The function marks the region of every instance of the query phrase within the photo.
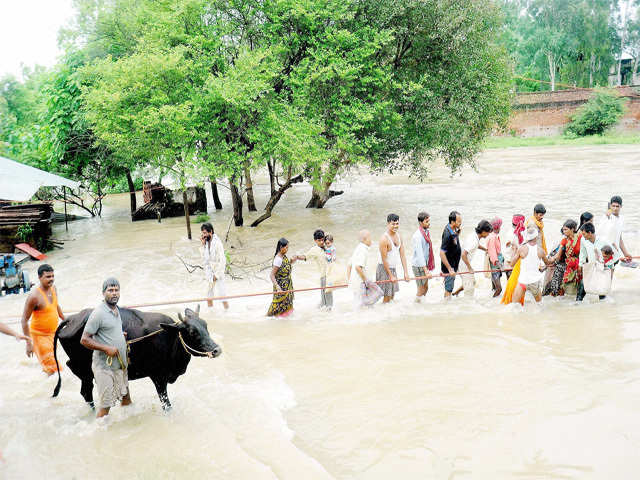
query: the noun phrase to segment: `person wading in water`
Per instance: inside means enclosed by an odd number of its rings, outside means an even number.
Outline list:
[[[421,297],[425,296],[428,290],[428,281],[432,276],[430,272],[435,269],[435,264],[432,243],[429,230],[430,224],[430,215],[425,212],[420,212],[417,217],[418,221],[418,228],[412,237],[412,245],[413,249],[412,262],[412,268],[415,277],[427,277],[425,278],[416,278],[416,284],[417,288],[416,295],[416,302],[421,302]]]
[[[543,261],[546,264],[552,263],[547,260],[546,255],[538,243],[539,232],[535,225],[530,225],[527,230],[524,236],[524,244],[520,246],[512,260],[512,267],[519,260],[521,260],[520,272],[518,280],[518,284],[513,295],[513,303],[518,302],[524,305],[524,297],[527,290],[533,295],[536,302],[540,302],[542,298],[542,294],[541,281],[544,274],[539,270]]]
[[[215,233],[211,223],[204,223],[201,227],[201,253],[204,265],[204,271],[206,279],[208,283],[208,298],[213,298],[216,294],[221,297],[225,297],[226,293],[225,282],[226,258],[222,241]],[[227,301],[223,301],[223,307],[228,310],[229,306]],[[213,306],[213,300],[207,300],[208,308]]]
[[[451,298],[455,281],[455,277],[454,273],[457,272],[461,256],[461,248],[459,238],[459,234],[462,221],[460,213],[453,211],[449,215],[449,223],[445,228],[443,232],[440,252],[441,264],[441,273],[450,275],[444,277],[444,283],[445,291],[444,295],[445,299]]]
[[[294,292],[283,293],[293,289],[292,276],[292,266],[300,257],[295,255],[290,261],[286,254],[290,245],[286,238],[281,238],[277,244],[270,276],[273,286],[274,293],[272,302],[266,316],[284,317],[293,312],[293,304]]]
[[[98,398],[97,402],[98,406],[97,418],[108,415],[110,408],[120,402],[122,406],[131,404],[128,382],[128,369],[127,346],[124,334],[120,312],[117,306],[120,296],[120,286],[118,280],[114,278],[108,278],[103,283],[102,288],[104,299],[93,311],[90,315],[85,326],[80,343],[87,348],[93,351],[92,369],[94,376]]]
[[[379,260],[376,272],[376,281],[390,280],[391,281],[379,284],[384,294],[383,303],[388,303],[394,298],[395,294],[399,289],[396,270],[398,263],[402,263],[405,281],[409,281],[404,245],[398,232],[399,228],[399,216],[393,213],[388,215],[387,220],[387,230],[381,238],[379,242]]]
[[[26,301],[22,318],[22,327],[24,335],[30,338],[26,345],[26,353],[29,358],[35,352],[44,372],[51,375],[57,371],[53,350],[53,344],[55,332],[58,326],[58,319],[65,320],[64,315],[58,301],[57,290],[54,285],[54,270],[49,264],[43,264],[38,269],[38,275],[40,283],[37,289],[31,291]],[[32,322],[29,324],[30,317]]]

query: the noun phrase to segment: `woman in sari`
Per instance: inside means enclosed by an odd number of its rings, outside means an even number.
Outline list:
[[[545,288],[544,295],[561,296],[566,293],[571,294],[575,294],[581,279],[581,275],[579,267],[579,258],[581,238],[577,233],[577,223],[573,220],[567,220],[562,227],[563,238],[556,252],[548,259],[556,264],[550,281]]]
[[[293,305],[294,293],[289,290],[293,290],[292,275],[292,264],[296,262],[300,257],[294,256],[290,261],[286,255],[288,248],[288,240],[282,237],[277,244],[276,251],[273,262],[271,275],[270,276],[273,286],[274,293],[272,302],[268,311],[267,316],[273,316],[280,317],[287,316],[293,312]],[[287,293],[276,293],[278,292],[289,292]]]

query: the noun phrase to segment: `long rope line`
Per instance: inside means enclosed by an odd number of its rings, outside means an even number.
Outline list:
[[[349,284],[339,284],[326,287],[313,287],[287,290],[283,291],[273,291],[253,293],[231,295],[215,297],[206,297],[155,302],[141,303],[121,307],[130,309],[170,305],[194,303],[209,301],[222,301],[234,299],[273,295],[285,295],[290,293],[305,292],[321,290],[329,290],[347,288]],[[470,274],[506,272],[513,270],[509,268],[500,270],[481,270],[458,272],[450,274],[444,274],[444,273],[427,276],[410,277],[406,281],[422,280],[432,278],[445,277]],[[372,282],[376,284],[397,283],[404,281],[404,278],[392,280],[383,280]],[[65,316],[75,314],[83,309],[78,310],[64,311]],[[15,320],[18,316],[16,315],[0,317],[1,320],[8,319]],[[8,325],[19,324],[21,320],[18,321],[6,322]]]

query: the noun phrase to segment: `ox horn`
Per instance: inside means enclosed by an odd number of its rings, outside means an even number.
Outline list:
[[[198,302],[195,312],[197,314],[199,314],[200,310],[200,305]]]
[[[181,313],[179,311],[178,313],[178,317],[181,322],[184,322],[184,320]]]

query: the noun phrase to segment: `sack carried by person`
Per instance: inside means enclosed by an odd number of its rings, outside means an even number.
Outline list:
[[[382,290],[376,283],[371,281],[362,282],[361,287],[361,298],[362,304],[367,306],[375,304],[384,294]]]
[[[612,279],[611,270],[605,267],[602,263],[597,262],[595,263],[588,263],[583,266],[583,285],[586,293],[598,295],[606,295],[610,293]]]

